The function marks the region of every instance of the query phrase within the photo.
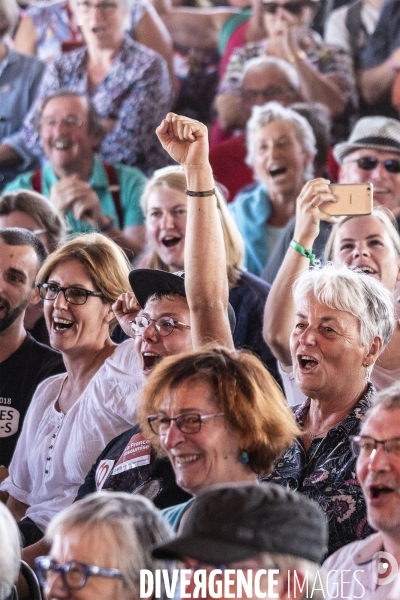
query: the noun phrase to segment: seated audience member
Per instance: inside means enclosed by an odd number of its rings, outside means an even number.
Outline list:
[[[87,96],[65,90],[52,94],[45,99],[40,112],[39,125],[40,139],[46,159],[42,169],[20,175],[6,187],[6,192],[22,189],[32,189],[47,196],[55,208],[67,217],[70,230],[75,233],[82,233],[97,229],[115,241],[131,256],[141,252],[144,242],[143,214],[140,205],[140,198],[146,178],[138,169],[119,163],[110,164],[102,162],[95,154],[105,134],[99,115]]]
[[[170,113],[157,131],[160,140],[174,159],[181,163],[186,176],[186,184],[191,193],[188,198],[185,252],[186,277],[156,269],[141,269],[132,271],[129,278],[134,294],[124,294],[114,306],[114,312],[127,334],[135,336],[135,347],[141,363],[143,377],[147,377],[159,362],[167,356],[174,355],[199,347],[210,341],[234,348],[228,318],[228,285],[223,234],[216,202],[204,201],[202,190],[210,189],[212,195],[214,183],[208,159],[208,146],[207,129],[204,124]],[[78,492],[78,498],[97,489],[110,489],[133,492],[142,490],[158,506],[169,506],[189,498],[176,485],[170,465],[155,457],[147,437],[135,426],[114,439],[98,458]],[[140,444],[143,452],[136,451]]]
[[[0,169],[7,167],[20,167],[23,172],[36,167],[42,155],[36,123],[43,100],[52,92],[65,89],[83,94],[88,94],[101,117],[106,134],[99,150],[102,160],[112,163],[119,162],[134,166],[146,172],[165,165],[167,157],[158,144],[154,131],[171,104],[172,92],[167,66],[164,59],[157,53],[134,41],[126,31],[129,26],[129,0],[117,0],[93,11],[91,3],[85,1],[74,3],[74,10],[87,46],[65,54],[47,67],[41,83],[37,98],[26,117],[22,128],[14,134],[3,139],[0,145]]]
[[[343,598],[362,598],[366,600],[396,600],[400,594],[400,576],[396,580],[397,566],[400,562],[400,536],[398,524],[400,505],[397,489],[400,473],[400,385],[397,383],[373,397],[371,409],[367,414],[359,435],[352,437],[352,448],[357,457],[357,476],[362,488],[366,503],[368,521],[376,532],[364,540],[354,542],[337,551],[324,562],[324,569],[330,573],[327,600],[334,599],[341,572],[346,571],[346,577],[342,589]],[[377,552],[382,553],[382,557],[376,557]]]
[[[0,537],[1,541],[0,550],[0,600],[5,600],[9,598],[12,591],[13,586],[17,579],[20,568],[20,541],[19,532],[13,517],[4,504],[0,502]]]
[[[351,450],[348,435],[358,435],[364,414],[370,406],[374,388],[370,380],[370,371],[381,352],[390,340],[394,328],[393,307],[389,291],[378,281],[362,273],[357,273],[346,267],[338,269],[330,265],[320,270],[307,271],[298,278],[293,291],[296,314],[290,344],[295,380],[308,400],[295,408],[295,418],[303,433],[291,447],[275,464],[273,473],[265,479],[299,491],[319,503],[325,511],[329,527],[329,554],[346,544],[369,534],[371,529],[366,525],[365,502],[360,486],[355,477],[355,458]]]
[[[23,53],[34,56],[46,62],[50,62],[59,59],[63,52],[77,48],[85,43],[75,18],[72,0],[54,0],[50,2],[40,3],[35,2],[27,8],[15,33],[14,42],[15,49]],[[172,43],[168,31],[152,5],[141,0],[135,0],[128,3],[130,10],[130,21],[129,34],[138,42],[154,50],[162,55],[167,62],[172,77]]]
[[[89,234],[70,240],[47,258],[37,276],[39,294],[44,301],[44,313],[52,347],[61,352],[68,373],[45,380],[37,389],[26,416],[22,432],[9,468],[9,476],[0,487],[10,494],[7,504],[17,521],[24,538],[24,546],[29,546],[42,538],[46,525],[57,512],[72,503],[78,488],[95,458],[108,442],[135,422],[136,397],[141,384],[139,365],[130,341],[119,346],[113,345],[110,336],[116,321],[111,307],[120,294],[128,289],[129,263],[119,247],[101,234]],[[29,562],[36,548],[29,548],[25,555]]]
[[[40,298],[35,287],[35,279],[38,271],[47,255],[46,249],[36,236],[25,229],[10,228],[0,230],[0,275],[1,279],[0,302],[0,395],[1,403],[0,418],[0,482],[4,479],[23,425],[26,413],[37,386],[48,377],[65,371],[61,355],[50,348],[36,341],[24,328],[24,318],[28,306],[39,302]],[[5,497],[0,491],[0,496],[4,501]]]
[[[187,217],[188,198],[186,194],[186,178],[182,167],[167,167],[156,172],[146,186],[141,201],[146,220],[146,227],[148,243],[148,253],[139,264],[145,266],[172,272],[184,270],[184,254]],[[233,333],[233,341],[236,348],[246,348],[256,353],[275,377],[277,377],[277,365],[262,337],[262,326],[265,303],[269,289],[259,278],[243,270],[244,244],[236,225],[226,206],[222,193],[217,186],[216,191],[217,205],[223,231],[227,264],[227,271],[229,286],[229,301],[235,312],[236,318],[236,326]]]
[[[279,387],[257,358],[249,353],[229,350],[225,348],[212,346],[208,348],[201,348],[163,359],[150,376],[144,387],[140,410],[142,428],[154,446],[170,459],[178,485],[193,496],[214,484],[237,482],[257,482],[257,475],[266,475],[284,447],[289,447],[298,430]],[[164,510],[164,514],[176,531],[180,525],[182,516],[191,509],[191,500]]]
[[[379,17],[380,10],[383,0],[353,0],[353,1],[337,8],[329,14],[325,24],[324,33],[324,39],[326,43],[340,46],[350,54],[353,62],[353,68],[357,75],[362,63],[362,54],[368,40],[371,35],[374,31]]]
[[[362,93],[367,103],[371,105],[376,105],[380,110],[380,114],[386,114],[393,117],[396,113],[391,105],[391,94],[400,66],[400,42],[399,13],[397,0],[387,0],[383,4],[379,14],[379,18],[374,31],[370,37],[362,55],[362,69],[360,80]]]
[[[13,31],[18,19],[18,6],[15,0],[0,0],[0,141],[17,131],[22,126],[23,120],[37,94],[39,85],[45,68],[44,64],[34,58],[26,56],[9,48],[6,43],[6,39]],[[0,170],[0,191],[6,183],[14,178],[16,173],[4,165]]]
[[[290,492],[271,484],[258,485],[248,484],[216,486],[200,494],[194,501],[190,512],[182,527],[181,533],[174,539],[156,547],[153,551],[153,556],[166,559],[175,559],[184,563],[184,568],[192,571],[189,591],[194,591],[194,573],[200,569],[210,570],[223,568],[233,569],[229,579],[235,583],[230,589],[236,599],[237,570],[241,570],[248,581],[250,568],[254,583],[258,569],[274,569],[274,585],[265,571],[259,580],[259,594],[254,584],[254,594],[243,596],[248,598],[273,597],[282,600],[289,598],[309,598],[306,581],[310,592],[315,580],[317,590],[313,590],[312,597],[316,600],[322,600],[321,585],[324,578],[319,571],[318,564],[326,553],[327,529],[324,514],[318,506],[300,494]],[[222,580],[222,598],[227,597],[224,592],[228,591]],[[207,588],[206,598],[213,597]]]
[[[332,139],[338,142],[347,136],[351,122],[356,113],[358,102],[350,58],[342,48],[325,44],[309,27],[319,5],[318,1],[302,0],[294,5],[288,2],[277,3],[266,0],[262,4],[264,11],[264,23],[268,38],[235,50],[232,54],[223,79],[219,87],[219,94],[216,99],[216,106],[219,119],[228,130],[235,129],[241,121],[239,89],[245,62],[251,58],[265,54],[283,59],[293,64],[299,76],[301,94],[305,102],[320,102],[328,108],[332,121]]]
[[[153,559],[151,552],[154,546],[171,540],[172,532],[158,511],[146,498],[120,493],[100,493],[92,495],[64,510],[52,520],[46,533],[46,538],[51,547],[49,556],[38,557],[34,564],[46,599],[61,598],[83,597],[89,600],[108,600],[112,598],[120,600],[136,600],[141,597],[140,586],[141,570],[145,569],[154,573],[159,568],[171,580],[174,567],[174,562]],[[164,600],[169,597],[164,591],[159,597]]]
[[[400,212],[400,122],[396,120],[378,116],[361,118],[356,124],[348,140],[335,145],[333,154],[340,166],[338,179],[338,183],[374,183],[374,204],[386,206],[396,215]],[[273,282],[282,263],[294,235],[295,225],[295,216],[288,223],[276,245],[275,249],[261,275],[263,279],[269,282]],[[320,233],[316,239],[312,249],[317,258],[322,258],[325,246],[331,230],[331,223],[322,221]]]
[[[336,222],[324,210],[324,200],[331,198],[330,189],[325,180],[320,179],[309,182],[298,200],[294,241],[288,250],[273,286],[266,305],[264,325],[264,334],[283,370],[289,372],[283,376],[286,391],[293,379],[290,346],[290,335],[295,322],[295,307],[291,291],[292,282],[301,274],[309,270],[309,261],[305,253],[301,254],[304,248],[311,248],[315,239],[319,232],[320,221]],[[400,236],[385,208],[379,207],[374,209],[371,215],[342,217],[334,226],[325,248],[325,258],[337,267],[344,265],[357,269],[381,281],[391,294],[394,313],[398,317],[398,294],[396,290],[400,275]],[[377,390],[388,387],[394,382],[400,380],[400,324],[396,317],[394,332],[390,341],[377,360],[372,371],[371,380]]]
[[[295,201],[305,182],[312,178],[314,157],[316,153],[315,137],[311,127],[304,117],[289,108],[284,108],[275,101],[262,106],[254,106],[251,119],[247,122],[247,163],[253,167],[258,183],[241,190],[229,207],[245,243],[245,267],[252,273],[259,275],[264,267],[285,225],[295,213]]]
[[[32,231],[42,242],[49,253],[53,252],[63,240],[65,235],[65,226],[64,219],[46,198],[42,195],[32,191],[20,191],[7,193],[0,196],[0,228],[21,227]],[[24,319],[24,327],[37,341],[49,345],[48,333],[43,314],[43,303],[41,301],[34,304],[30,303],[27,307]]]
[[[242,122],[238,127],[239,131],[244,129],[251,115],[252,107],[274,100],[285,106],[301,99],[299,89],[300,85],[296,70],[290,63],[275,57],[261,56],[249,60],[245,63],[240,88],[240,103]],[[240,189],[253,182],[253,171],[246,163],[246,149],[245,132],[223,141],[211,148],[210,153],[210,161],[215,178],[229,190],[229,200],[232,200]]]

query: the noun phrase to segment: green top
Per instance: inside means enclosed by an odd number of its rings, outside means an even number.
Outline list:
[[[120,163],[114,163],[113,166],[116,172],[120,188],[120,201],[123,213],[123,221],[124,227],[144,224],[144,216],[140,204],[140,200],[144,186],[147,180],[140,170]],[[92,174],[88,182],[99,198],[103,214],[113,216],[115,226],[119,227],[118,217],[109,187],[109,183],[107,173],[100,159],[95,156]],[[42,194],[49,199],[51,186],[59,181],[51,166],[50,162],[46,162],[42,170]],[[4,192],[22,189],[33,190],[32,183],[33,170],[17,177],[4,188]],[[66,215],[71,233],[85,233],[94,230],[87,222],[75,219],[71,210]]]

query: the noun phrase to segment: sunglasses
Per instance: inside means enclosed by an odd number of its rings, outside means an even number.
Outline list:
[[[400,160],[396,159],[388,159],[381,161],[374,157],[367,157],[361,157],[355,160],[350,160],[343,164],[351,163],[353,162],[357,163],[358,167],[363,170],[367,171],[371,171],[375,169],[381,163],[389,173],[400,173]]]
[[[266,2],[262,3],[264,11],[270,14],[276,14],[279,8],[282,8],[294,15],[299,15],[302,11],[305,6],[309,4],[308,2],[294,0],[282,4],[277,2]]]

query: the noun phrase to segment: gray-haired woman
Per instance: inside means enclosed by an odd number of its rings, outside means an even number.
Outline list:
[[[122,600],[140,600],[140,574],[143,569],[150,571],[157,569],[167,569],[171,581],[173,562],[152,559],[151,551],[154,545],[167,542],[172,536],[172,531],[159,512],[150,501],[142,496],[118,492],[98,492],[88,496],[59,513],[49,525],[46,536],[51,548],[49,556],[43,556],[35,559],[35,568],[47,598],[77,598],[76,590],[84,590],[84,594],[78,596],[87,600],[108,600],[113,597]],[[166,600],[164,585],[161,597]]]
[[[313,177],[313,162],[316,151],[315,137],[310,124],[294,110],[282,106],[276,102],[271,102],[261,106],[255,106],[247,126],[247,144],[248,152],[246,161],[253,169],[257,183],[243,189],[229,206],[245,242],[245,266],[250,272],[259,275],[266,263],[275,243],[287,222],[295,214],[296,200],[305,182]]]
[[[275,465],[274,472],[267,479],[299,491],[318,502],[326,514],[329,526],[329,553],[354,540],[363,538],[371,532],[366,522],[365,501],[355,474],[355,457],[351,450],[348,436],[357,434],[374,390],[369,378],[370,371],[380,353],[390,340],[394,326],[393,307],[389,291],[378,281],[363,273],[357,273],[345,266],[339,269],[329,265],[323,268],[304,272],[298,279],[294,288],[294,301],[296,308],[296,318],[290,341],[292,360],[296,382],[308,399],[294,412],[296,420],[304,433]]]

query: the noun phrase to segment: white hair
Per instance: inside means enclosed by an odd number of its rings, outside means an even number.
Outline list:
[[[140,569],[146,569],[153,571],[157,569],[168,569],[170,577],[174,564],[169,561],[153,559],[151,553],[153,547],[169,541],[173,536],[172,530],[151,501],[142,496],[119,492],[110,492],[103,491],[90,494],[62,511],[51,521],[46,533],[46,539],[51,543],[57,535],[63,537],[70,529],[79,528],[84,536],[95,529],[107,528],[110,532],[110,536],[105,537],[104,544],[114,535],[114,549],[118,546],[118,552],[116,557],[117,565],[124,575],[123,583],[128,592],[130,597],[139,596]]]
[[[383,343],[381,351],[385,348],[392,336],[395,322],[393,305],[390,292],[382,283],[360,271],[351,269],[344,265],[337,269],[333,264],[328,264],[321,268],[315,268],[300,275],[293,287],[294,302],[297,306],[304,297],[311,292],[319,302],[331,308],[350,313],[357,319],[360,325],[360,341],[363,346],[370,345],[376,336],[380,337]]]
[[[242,74],[242,83],[245,76],[249,71],[270,69],[274,68],[280,70],[286,77],[291,88],[295,91],[300,91],[300,82],[298,74],[294,66],[285,60],[277,57],[265,55],[261,55],[250,59],[245,62]]]
[[[5,16],[5,24],[0,30],[0,37],[3,38],[7,35],[11,35],[12,36],[18,24],[19,8],[16,0],[0,0],[0,15]]]
[[[283,106],[274,100],[261,106],[253,106],[252,111],[252,115],[247,124],[247,132],[246,136],[247,148],[247,153],[246,162],[251,168],[254,164],[255,158],[254,138],[258,131],[266,124],[276,121],[283,121],[291,123],[294,127],[296,136],[302,147],[304,152],[308,154],[313,159],[317,153],[315,136],[312,127],[306,119],[294,110]],[[304,182],[313,178],[313,166],[312,160],[305,170],[304,177]]]
[[[20,568],[20,560],[21,556],[19,531],[16,522],[11,513],[5,505],[0,502],[0,593],[0,600],[3,600],[9,596],[13,586],[17,579]]]

